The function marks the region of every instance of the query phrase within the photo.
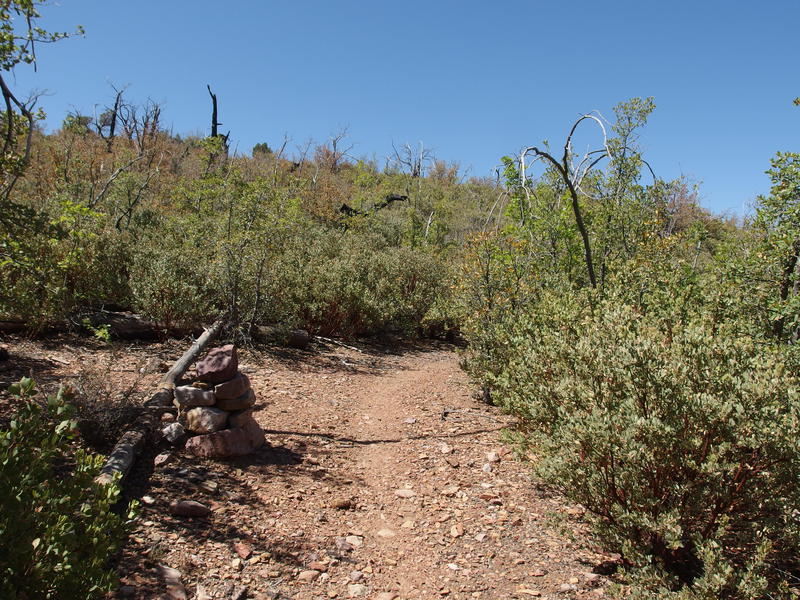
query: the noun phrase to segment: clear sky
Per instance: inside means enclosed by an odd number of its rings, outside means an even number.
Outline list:
[[[646,157],[660,177],[689,176],[701,184],[702,204],[716,212],[742,214],[757,194],[769,191],[768,160],[778,150],[800,151],[800,108],[791,104],[800,91],[800,1],[645,0],[485,2],[466,0],[338,1],[64,0],[43,7],[42,27],[69,31],[82,24],[87,35],[38,48],[39,72],[20,66],[13,88],[24,95],[33,90],[47,90],[40,102],[48,114],[48,128],[58,127],[67,113],[97,114],[114,99],[110,84],[126,86],[129,101],[152,99],[163,105],[163,122],[179,134],[208,134],[211,108],[206,83],[219,95],[221,130],[230,131],[232,144],[247,154],[258,141],[277,147],[287,133],[292,151],[312,138],[320,143],[347,126],[353,156],[375,157],[380,165],[395,145],[425,143],[439,158],[459,163],[468,175],[490,175],[502,156],[546,139],[558,145],[576,116],[596,109],[610,119],[613,105],[634,96],[654,96],[657,107],[641,139]]]

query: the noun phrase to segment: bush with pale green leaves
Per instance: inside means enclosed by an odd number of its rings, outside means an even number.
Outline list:
[[[741,335],[703,316],[669,319],[679,311],[677,306],[650,307],[648,311],[617,298],[598,300],[589,293],[575,292],[572,296],[546,295],[537,308],[517,317],[500,342],[514,349],[505,368],[489,377],[498,403],[521,419],[515,438],[530,458],[537,476],[589,510],[596,531],[607,547],[622,554],[628,565],[635,566],[636,593],[639,597],[714,598],[744,598],[787,597],[800,563],[800,385],[796,352],[784,345]]]
[[[98,597],[114,587],[116,576],[108,565],[134,518],[135,505],[131,507],[120,516],[111,510],[121,497],[117,483],[101,484],[94,482],[103,462],[103,458],[72,447],[71,442],[76,425],[71,419],[72,409],[66,402],[62,391],[42,405],[34,397],[36,390],[33,380],[25,379],[8,390],[23,403],[6,430],[0,430],[0,591],[0,597],[32,600],[47,599],[85,599]]]

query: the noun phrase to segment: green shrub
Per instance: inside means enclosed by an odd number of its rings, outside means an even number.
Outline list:
[[[118,484],[101,485],[93,481],[102,466],[102,457],[69,447],[76,424],[70,418],[72,409],[64,400],[63,391],[48,399],[44,408],[34,401],[35,385],[31,379],[24,379],[9,390],[24,402],[7,429],[0,431],[0,540],[0,597],[36,600],[45,598],[62,599],[94,598],[113,588],[115,575],[107,566],[109,558],[116,550],[133,516],[131,511],[123,518],[110,510],[119,498]]]
[[[651,306],[649,312],[615,298],[591,303],[588,294],[576,293],[571,296],[550,295],[525,315],[520,316],[501,342],[514,349],[507,367],[491,379],[500,404],[520,417],[521,425],[517,438],[533,461],[538,476],[590,510],[596,531],[609,548],[621,553],[630,565],[640,567],[637,591],[643,598],[675,592],[684,598],[758,598],[785,594],[800,548],[800,437],[800,389],[796,359],[785,346],[771,345],[698,317],[676,320],[669,315],[681,313],[677,305]]]
[[[448,268],[432,251],[389,245],[374,235],[357,232],[343,232],[319,228],[310,230],[307,237],[296,237],[274,258],[263,286],[264,294],[271,299],[261,316],[262,321],[284,321],[326,335],[335,334],[354,335],[396,330],[411,334],[415,333],[440,296],[449,292]]]
[[[220,284],[208,273],[213,264],[207,253],[195,245],[193,240],[182,240],[174,231],[165,227],[164,231],[153,234],[141,242],[134,254],[131,267],[130,284],[135,309],[151,319],[168,326],[200,323],[214,312],[214,302],[220,303]]]

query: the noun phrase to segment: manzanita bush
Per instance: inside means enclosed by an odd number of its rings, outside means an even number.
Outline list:
[[[26,599],[84,599],[97,597],[114,588],[116,576],[109,563],[135,517],[135,505],[131,505],[120,515],[111,509],[121,500],[118,483],[100,484],[95,481],[104,459],[73,446],[76,423],[71,419],[72,407],[66,402],[63,390],[41,404],[35,399],[36,389],[33,380],[26,378],[8,390],[22,403],[6,429],[0,430],[0,542],[0,597]]]

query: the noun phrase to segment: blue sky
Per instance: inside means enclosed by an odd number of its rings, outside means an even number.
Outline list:
[[[287,133],[292,151],[310,139],[322,142],[346,126],[355,156],[375,157],[382,164],[394,145],[423,143],[442,159],[459,163],[468,175],[489,175],[502,156],[546,139],[558,145],[576,116],[596,109],[610,119],[613,105],[634,96],[654,96],[657,107],[640,139],[647,159],[661,178],[688,176],[700,183],[702,203],[716,212],[743,213],[757,194],[769,191],[768,160],[778,150],[800,150],[800,108],[791,105],[800,92],[800,1],[737,2],[710,0],[571,2],[491,2],[438,0],[391,2],[272,1],[64,0],[43,7],[41,25],[54,31],[85,27],[86,36],[38,48],[38,73],[21,66],[15,74],[14,89],[23,95],[32,90],[47,90],[39,102],[48,114],[47,127],[57,128],[67,113],[97,114],[114,99],[110,84],[126,87],[129,101],[153,100],[163,104],[163,120],[178,134],[208,134],[210,111],[207,82],[219,96],[221,126],[242,153],[261,141],[277,147]]]

